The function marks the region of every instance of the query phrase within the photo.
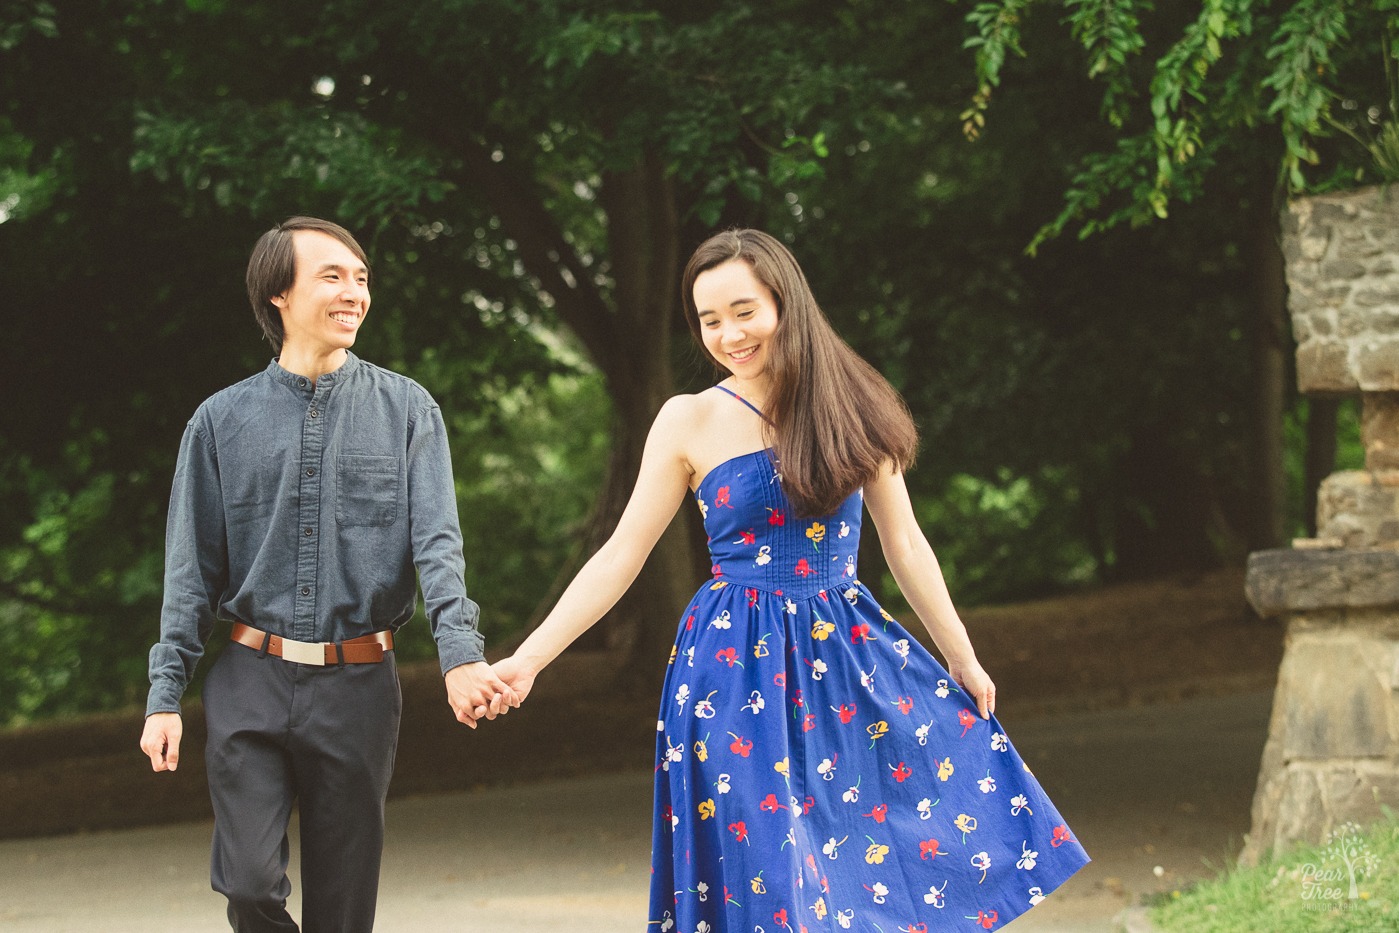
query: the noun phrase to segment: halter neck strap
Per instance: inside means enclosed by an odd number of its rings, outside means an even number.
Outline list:
[[[735,392],[722,385],[716,385],[715,387],[728,394],[749,408],[766,422],[771,423],[767,416],[759,409],[746,399]]]

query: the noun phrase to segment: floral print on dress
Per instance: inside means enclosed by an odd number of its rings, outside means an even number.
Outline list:
[[[945,669],[884,610],[857,577],[863,497],[855,493],[834,514],[812,518],[795,515],[769,451],[758,451],[718,464],[695,493],[710,540],[713,573],[681,618],[664,689],[657,739],[652,879],[648,929],[684,933],[867,930],[997,930],[1044,899],[1089,859],[994,717],[983,721]]]

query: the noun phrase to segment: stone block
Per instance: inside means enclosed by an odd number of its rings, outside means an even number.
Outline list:
[[[1358,286],[1352,297],[1354,304],[1363,308],[1382,308],[1399,310],[1399,286],[1389,285],[1373,285],[1371,286]]]
[[[1353,280],[1363,278],[1367,273],[1366,266],[1361,262],[1354,259],[1338,258],[1321,262],[1319,273],[1322,278],[1330,280]]]
[[[1272,617],[1283,613],[1399,606],[1399,550],[1344,548],[1336,550],[1303,551],[1284,549],[1255,552],[1249,555],[1245,584],[1247,600],[1261,616]]]
[[[1362,390],[1368,392],[1382,392],[1399,390],[1399,340],[1389,339],[1373,339],[1356,348],[1351,356],[1351,363],[1354,373],[1354,378]]]
[[[1367,315],[1368,325],[1377,335],[1388,336],[1399,334],[1399,305],[1394,308],[1376,308]]]
[[[1371,470],[1390,470],[1399,465],[1399,393],[1370,393],[1365,395],[1362,407],[1361,433],[1366,452],[1366,466]]]
[[[1337,313],[1338,335],[1346,341],[1365,333],[1370,330],[1370,324],[1365,314],[1353,309],[1342,309]]]
[[[1285,708],[1283,755],[1289,761],[1387,757],[1390,746],[1390,693],[1386,673],[1382,676],[1371,667],[1374,643],[1342,635],[1315,634],[1289,643],[1279,674],[1278,696]]]
[[[1340,393],[1352,393],[1360,389],[1360,384],[1350,366],[1348,349],[1346,345],[1338,342],[1314,340],[1298,347],[1296,354],[1296,365],[1299,390],[1305,393],[1333,394]]]

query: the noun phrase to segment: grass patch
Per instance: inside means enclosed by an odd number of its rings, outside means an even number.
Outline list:
[[[1339,829],[1325,845],[1300,847],[1253,868],[1229,868],[1216,879],[1167,896],[1150,909],[1151,920],[1159,930],[1169,933],[1332,933],[1377,933],[1399,929],[1399,816],[1386,808],[1384,819],[1364,830],[1349,824]]]

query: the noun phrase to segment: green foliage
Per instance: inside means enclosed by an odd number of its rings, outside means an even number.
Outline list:
[[[1356,151],[1321,147],[1337,128],[1331,111],[1335,102],[1371,98],[1383,93],[1376,85],[1394,66],[1395,48],[1390,36],[1399,20],[1399,6],[1391,1],[1357,5],[1344,0],[1297,0],[1279,9],[1258,0],[1200,0],[1197,12],[1172,35],[1172,17],[1147,0],[1071,3],[1064,21],[1087,55],[1085,74],[1103,85],[1101,113],[1114,132],[1111,140],[1084,153],[1066,193],[1062,211],[1034,235],[1030,251],[1074,227],[1081,238],[1121,224],[1137,226],[1167,216],[1173,203],[1190,203],[1203,189],[1205,177],[1221,160],[1264,159],[1277,166],[1284,184],[1293,192],[1329,187],[1344,177],[1352,183],[1386,173],[1382,155],[1369,165],[1357,164]],[[978,84],[963,130],[970,139],[980,135],[992,88],[999,86],[1012,54],[1024,57],[1019,28],[1027,1],[980,2],[965,16],[974,33],[966,45],[976,50],[975,72]],[[1390,87],[1388,97],[1367,109],[1381,139],[1395,123],[1398,100]],[[1157,55],[1149,74],[1129,67],[1135,55]],[[1144,90],[1148,112],[1134,112],[1130,100]],[[1307,165],[1326,169],[1309,179]]]
[[[1151,910],[1151,920],[1164,933],[1253,933],[1264,929],[1273,933],[1366,933],[1394,929],[1399,920],[1399,819],[1386,807],[1384,817],[1366,830],[1347,823],[1326,844],[1300,846],[1252,868],[1232,868],[1218,878],[1172,894]],[[1353,897],[1350,884],[1353,869],[1356,883]]]

